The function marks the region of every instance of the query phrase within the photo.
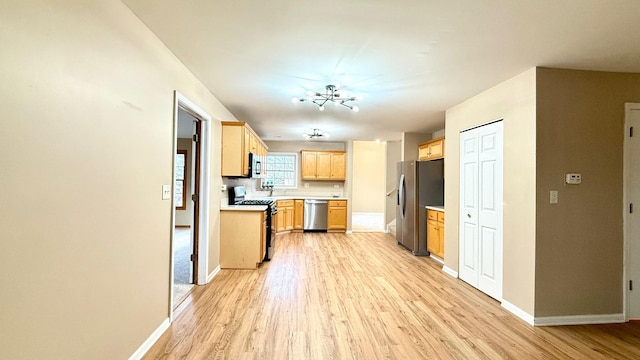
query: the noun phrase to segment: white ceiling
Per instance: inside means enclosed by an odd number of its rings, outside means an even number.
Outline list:
[[[239,120],[247,121],[264,140],[300,140],[302,133],[317,127],[332,134],[330,140],[398,140],[403,132],[432,132],[443,128],[445,110],[531,67],[538,66],[607,71],[640,72],[640,0],[395,0],[256,1],[172,0],[123,0],[133,11]],[[359,114],[342,107],[328,107],[323,113],[310,103],[293,104],[290,99],[308,89],[323,90],[325,85],[338,82],[351,95],[363,95]]]

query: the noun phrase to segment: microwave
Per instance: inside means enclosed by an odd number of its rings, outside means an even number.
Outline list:
[[[249,167],[249,175],[247,175],[251,178],[260,178],[261,176],[261,164],[260,157],[257,155],[253,153],[249,153],[249,163],[248,161]]]

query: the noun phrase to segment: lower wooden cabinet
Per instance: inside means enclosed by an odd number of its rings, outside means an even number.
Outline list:
[[[346,230],[347,226],[347,200],[328,200],[328,219],[327,230],[332,231],[341,232]]]
[[[293,229],[302,231],[304,226],[304,200],[299,199],[295,199],[294,202]]]
[[[444,259],[444,212],[433,210],[427,210],[427,250],[434,255]]]
[[[225,210],[220,212],[220,268],[243,269],[256,269],[266,256],[266,211],[245,211]]]
[[[278,200],[277,203],[278,212],[276,215],[276,232],[291,231],[294,227],[294,200]]]
[[[293,200],[277,200],[278,213],[275,216],[274,221],[276,233],[280,233],[292,231],[303,231],[304,227],[304,200],[299,199]],[[342,232],[346,231],[347,225],[347,200],[328,200],[328,209],[327,230],[334,232]]]

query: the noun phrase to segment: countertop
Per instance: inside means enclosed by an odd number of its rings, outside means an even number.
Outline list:
[[[264,211],[268,208],[267,207],[266,205],[224,205],[219,209],[222,211]]]
[[[444,212],[445,211],[444,206],[425,206],[426,209],[440,211]]]
[[[300,199],[304,200],[308,199],[319,200],[348,200],[348,198],[344,197],[319,196],[314,196],[294,195],[286,195],[282,196],[277,196],[269,197],[274,199],[275,200],[291,200]]]

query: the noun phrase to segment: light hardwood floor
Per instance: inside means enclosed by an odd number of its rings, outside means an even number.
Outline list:
[[[500,304],[462,282],[443,273],[440,264],[428,258],[415,257],[397,245],[393,236],[377,233],[339,234],[293,233],[277,237],[274,258],[257,270],[222,270],[209,285],[196,288],[182,305],[184,309],[166,332],[150,350],[144,359],[482,359],[640,359],[640,323],[606,325],[555,327],[532,327],[501,308]]]

